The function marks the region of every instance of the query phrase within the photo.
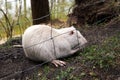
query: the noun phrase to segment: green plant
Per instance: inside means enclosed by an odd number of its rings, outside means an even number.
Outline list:
[[[67,78],[68,77],[69,78],[70,73],[73,69],[74,71],[74,67],[70,67],[65,70],[63,71],[62,69],[60,72],[56,77],[57,80],[62,80],[63,78]]]
[[[117,36],[109,38],[102,43],[102,45],[92,45],[86,48],[83,53],[85,54],[83,56],[85,61],[84,62],[93,64],[93,66],[99,66],[101,68],[107,68],[111,66],[115,66],[117,57],[119,57],[120,56],[119,51],[120,53],[119,49],[118,51],[115,51],[116,48],[120,47],[120,46],[119,42],[120,44],[119,36]]]

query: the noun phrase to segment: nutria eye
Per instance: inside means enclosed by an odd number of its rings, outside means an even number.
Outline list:
[[[70,35],[73,35],[74,33],[74,31],[70,31]]]

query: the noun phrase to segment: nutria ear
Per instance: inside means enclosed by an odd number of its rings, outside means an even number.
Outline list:
[[[73,35],[74,33],[74,31],[70,31],[70,33],[68,34]]]

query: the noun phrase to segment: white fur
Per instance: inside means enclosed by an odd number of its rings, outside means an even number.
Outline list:
[[[79,40],[80,46],[82,46],[87,42],[85,38],[81,35],[79,31],[78,31],[73,27],[66,28],[60,29],[56,29],[52,28],[52,32],[53,40],[51,38],[51,27],[50,27],[46,25],[34,25],[32,26],[25,30],[25,31],[22,38],[22,43],[25,54],[27,57],[33,60],[35,60],[40,61],[38,60],[45,61],[49,61],[62,57],[70,55],[72,50],[72,47],[75,47],[78,43]],[[72,35],[70,35],[70,31],[74,31],[74,34]],[[54,53],[54,47],[53,42],[54,40],[55,48],[55,52],[57,53]],[[78,36],[75,35],[77,34]],[[67,34],[64,34],[65,33]],[[62,34],[64,35],[61,35]]]

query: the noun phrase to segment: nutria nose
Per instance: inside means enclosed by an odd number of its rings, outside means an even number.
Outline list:
[[[85,38],[84,43],[82,46],[82,48],[86,47],[88,44],[88,42]]]

